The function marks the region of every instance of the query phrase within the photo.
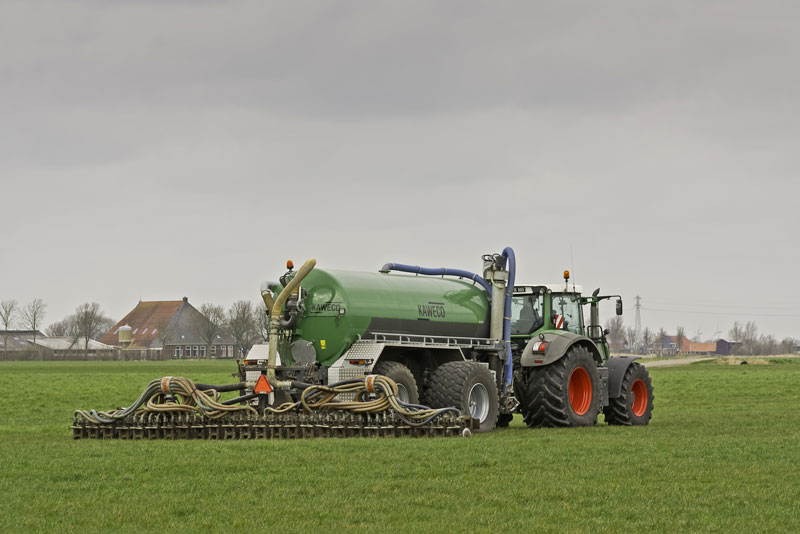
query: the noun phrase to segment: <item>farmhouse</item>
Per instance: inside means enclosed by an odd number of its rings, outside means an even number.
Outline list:
[[[175,358],[217,358],[234,357],[234,341],[204,316],[184,298],[177,301],[140,301],[137,306],[100,338],[100,342],[122,348],[137,348],[160,349]]]

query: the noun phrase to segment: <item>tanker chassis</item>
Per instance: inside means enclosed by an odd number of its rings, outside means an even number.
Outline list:
[[[515,253],[508,247],[501,253],[484,255],[482,276],[458,269],[433,269],[389,263],[374,273],[314,269],[316,261],[310,260],[297,271],[287,262],[288,271],[275,282],[265,282],[261,291],[270,321],[268,357],[261,359],[248,358],[238,364],[238,379],[248,387],[241,393],[253,395],[257,378],[265,376],[271,405],[295,402],[309,384],[328,385],[375,374],[390,377],[397,385],[398,398],[406,404],[440,408],[455,407],[472,417],[475,431],[484,432],[507,425],[518,412],[529,427],[555,426],[568,427],[594,425],[601,410],[607,423],[615,425],[647,425],[653,409],[653,389],[647,370],[632,357],[611,357],[604,329],[599,324],[598,304],[603,300],[616,298],[616,314],[623,314],[620,295],[599,295],[599,289],[584,297],[579,286],[569,285],[569,273],[564,271],[564,284],[518,285],[515,281]],[[583,308],[589,305],[589,324],[584,324]]]

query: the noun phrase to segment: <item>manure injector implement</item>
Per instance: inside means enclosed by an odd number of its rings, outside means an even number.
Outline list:
[[[569,427],[594,425],[601,410],[610,425],[647,425],[653,410],[653,389],[647,370],[631,357],[610,357],[607,334],[599,324],[598,304],[603,300],[616,298],[616,314],[623,313],[620,295],[582,295],[579,286],[570,287],[568,270],[564,272],[564,284],[516,285],[514,251],[507,247],[502,253],[483,255],[483,275],[455,269],[422,267],[389,263],[374,273],[316,269],[313,258],[295,272],[291,261],[278,281],[263,283],[261,291],[269,319],[269,344],[254,347],[244,361],[238,362],[237,383],[225,385],[200,384],[183,377],[166,377],[152,381],[138,399],[128,407],[105,412],[76,410],[72,427],[74,438],[173,439],[243,439],[372,436],[463,436],[507,426],[517,412],[529,427]],[[236,391],[238,396],[221,401],[222,393]],[[589,324],[584,324],[583,308],[589,305]]]

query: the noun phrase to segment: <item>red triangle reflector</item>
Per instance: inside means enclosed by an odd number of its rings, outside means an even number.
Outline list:
[[[265,375],[261,375],[258,379],[254,388],[254,393],[259,394],[267,394],[272,392],[272,389]]]

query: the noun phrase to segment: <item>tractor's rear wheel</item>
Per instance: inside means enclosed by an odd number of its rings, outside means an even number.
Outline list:
[[[425,397],[427,402],[434,408],[455,407],[461,411],[462,415],[470,415],[480,423],[477,432],[488,432],[495,428],[498,416],[498,407],[499,401],[496,386],[492,375],[487,366],[471,361],[446,362],[435,369],[431,374]]]
[[[652,383],[648,372],[644,366],[634,362],[628,368],[623,376],[620,396],[609,400],[609,405],[603,409],[606,422],[611,425],[647,425],[652,415],[654,397]]]
[[[401,363],[392,361],[381,361],[373,368],[373,374],[383,375],[391,379],[397,384],[398,390],[398,396],[401,401],[412,404],[419,404],[419,393],[415,378],[407,366]]]
[[[528,427],[566,427],[589,426],[595,424],[600,410],[600,400],[599,381],[596,363],[587,349],[581,346],[574,346],[560,359],[546,366],[524,368],[520,379],[515,386],[521,405],[524,420]]]

